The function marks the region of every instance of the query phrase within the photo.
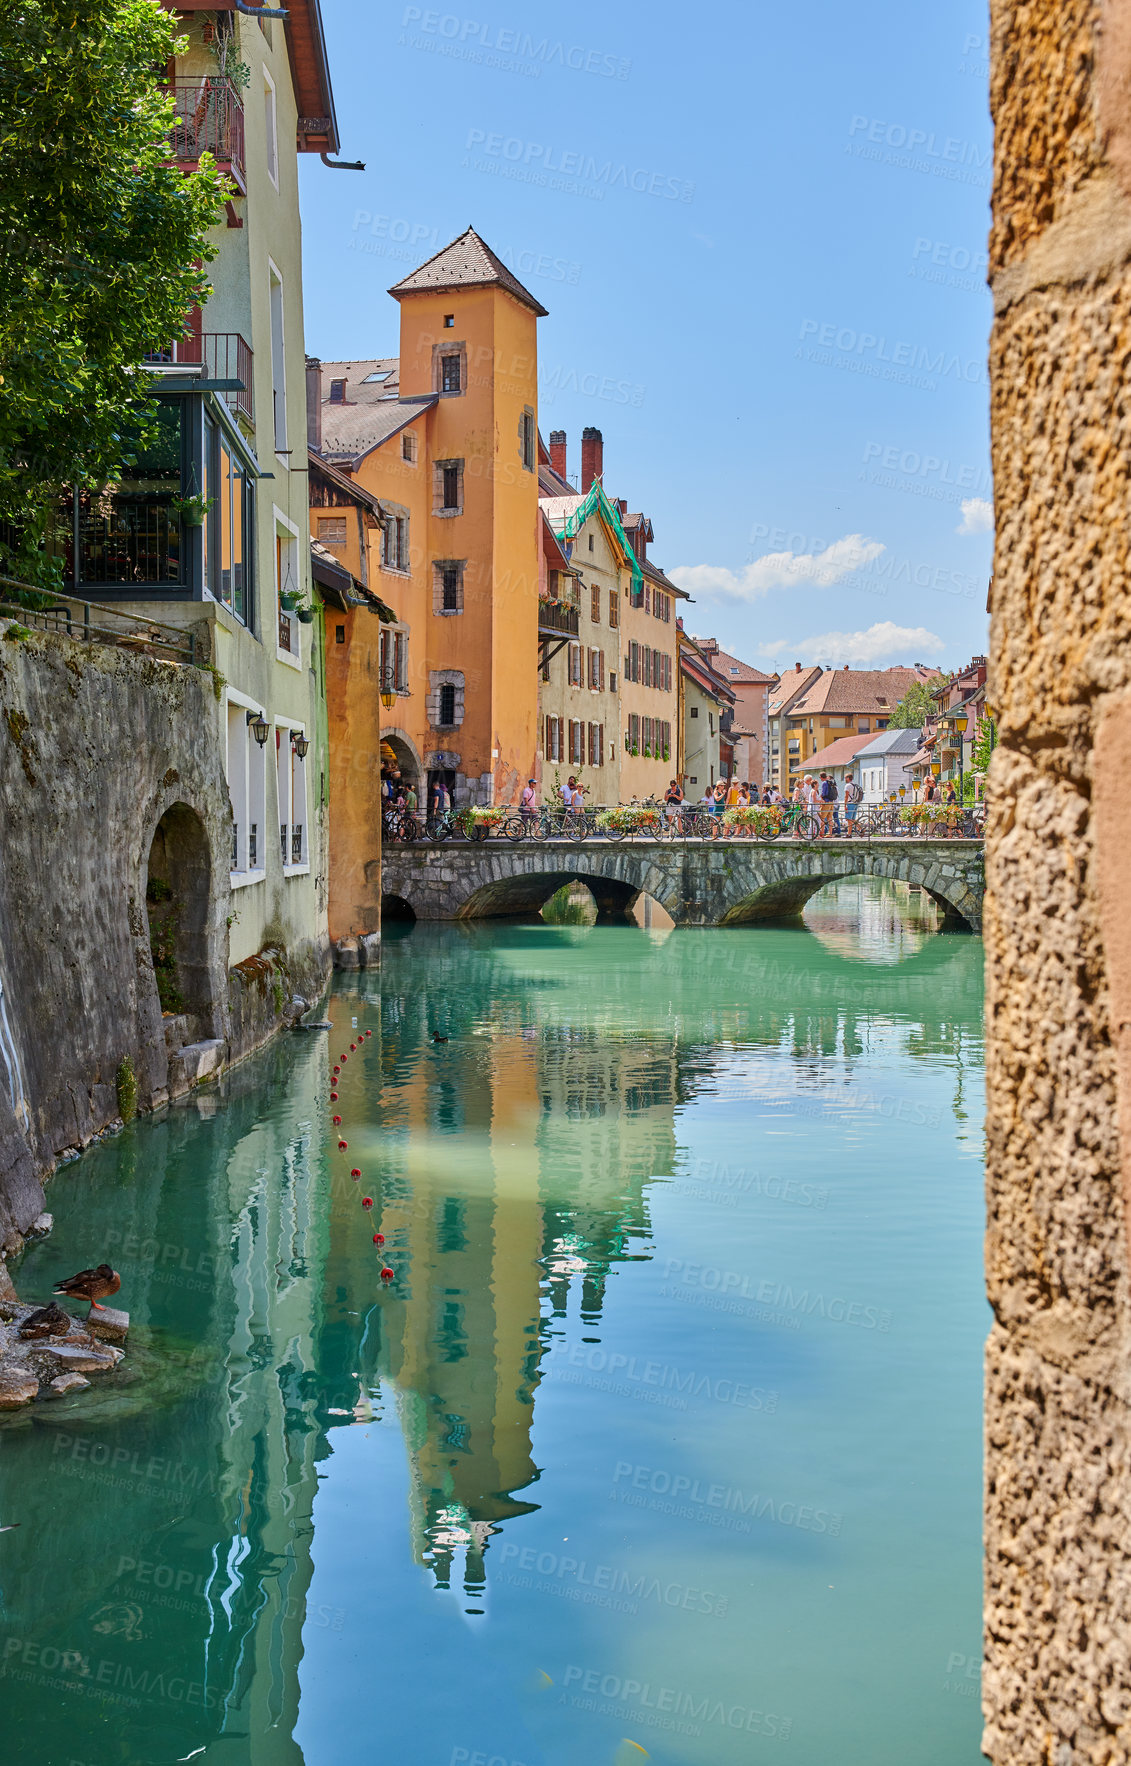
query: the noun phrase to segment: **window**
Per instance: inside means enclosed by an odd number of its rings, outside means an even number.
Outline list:
[[[79,492],[80,556],[78,572],[81,583],[95,585],[113,583],[150,584],[169,589],[182,584],[184,560],[181,523],[172,518],[171,499],[185,490],[186,451],[183,420],[188,401],[177,399],[158,403],[155,414],[158,437],[123,473],[117,484],[103,493]],[[73,508],[68,499],[66,518],[69,527]],[[207,483],[200,488],[210,495]]]
[[[588,685],[591,690],[603,691],[605,683],[604,655],[603,651],[596,649],[590,649],[588,653]]]
[[[601,591],[599,585],[591,585],[590,594],[591,598],[590,615],[592,623],[600,623],[601,617]]]
[[[571,643],[568,648],[568,684],[581,687],[583,678],[582,671],[582,645]]]
[[[337,624],[335,628],[335,641],[337,644],[344,645],[346,641],[346,633],[344,624]]]
[[[649,647],[643,647],[641,652],[643,664],[643,675],[642,684],[648,687],[652,686],[652,662],[654,653]]]
[[[364,377],[362,384],[383,384],[390,376],[390,370],[372,372]]]
[[[571,765],[579,765],[584,764],[584,726],[581,720],[570,720],[569,729],[569,761]]]
[[[407,512],[397,511],[386,506],[387,523],[382,536],[382,564],[384,568],[407,573],[409,569],[409,518]]]
[[[653,753],[653,734],[654,720],[646,716],[643,720],[643,755],[650,758]]]
[[[270,76],[263,68],[266,154],[267,169],[269,177],[277,190],[279,185],[278,170],[278,154],[276,100],[275,88]]]
[[[609,611],[608,624],[611,629],[619,629],[619,592],[615,590],[609,590]]]
[[[699,706],[691,706],[689,714],[692,719],[698,719],[699,715]]]
[[[307,816],[306,761],[297,754],[293,739],[304,734],[300,726],[277,725],[275,730],[280,841],[280,855],[285,875],[309,868],[309,836]]]
[[[229,695],[227,709],[227,779],[233,812],[231,868],[233,886],[259,880],[264,875],[266,862],[265,819],[266,791],[266,749],[256,742],[248,724],[249,715],[262,715],[262,708]]]
[[[449,730],[461,727],[465,714],[465,676],[463,672],[451,669],[429,671],[429,688],[426,704],[426,713],[430,727],[437,729]]]
[[[641,681],[640,658],[640,645],[635,641],[630,641],[627,654],[625,671],[626,679],[636,682]]]
[[[436,614],[457,614],[463,611],[464,601],[463,590],[464,560],[439,560],[434,564],[433,609]]]
[[[415,434],[406,431],[402,436],[402,461],[411,464],[415,464],[417,459],[417,438]]]
[[[332,378],[330,384],[329,402],[333,404],[346,403],[346,378]]]
[[[447,394],[458,394],[461,390],[461,356],[457,354],[444,354],[441,358],[441,379],[440,392]]]
[[[535,428],[535,418],[532,410],[528,407],[523,410],[521,421],[521,451],[523,468],[534,472],[536,463]]]
[[[593,553],[594,550],[594,537],[591,532],[588,536],[588,550]]]
[[[546,760],[559,761],[564,760],[563,743],[563,720],[556,716],[547,716],[546,721],[545,756]]]
[[[343,516],[322,516],[318,518],[317,525],[318,531],[317,535],[319,542],[328,547],[344,547],[347,542],[347,518]]]
[[[645,613],[650,613],[651,609],[651,588],[649,584],[645,582],[643,590],[643,606]]]
[[[228,436],[217,427],[218,470],[216,474],[217,506],[212,513],[218,556],[218,586],[211,591],[246,624],[249,616],[247,587],[249,580],[248,559],[250,484],[242,465],[234,455]]]
[[[407,666],[408,636],[406,632],[383,626],[379,636],[379,691],[407,692]]]
[[[270,271],[271,352],[274,424],[274,445],[277,452],[285,453],[287,449],[287,433],[284,309],[284,291],[281,277],[272,264]]]
[[[443,324],[444,328],[454,328],[455,322],[455,318],[454,314],[444,314]]]
[[[609,691],[615,693],[617,690],[617,671],[611,670],[609,674]]]
[[[630,714],[628,726],[626,733],[626,745],[630,752],[638,751],[640,739],[640,717],[636,714]]]
[[[603,725],[592,723],[588,723],[588,765],[598,767],[604,765],[603,754]]]
[[[450,516],[462,513],[463,498],[464,464],[463,460],[444,460],[435,462],[433,476],[433,513],[443,516]]]
[[[709,734],[712,737],[715,733],[714,714],[710,710],[708,714]]]
[[[299,550],[297,539],[285,517],[276,508],[275,551],[275,578],[277,617],[277,657],[296,666],[301,662],[301,627],[295,612],[301,593]]]

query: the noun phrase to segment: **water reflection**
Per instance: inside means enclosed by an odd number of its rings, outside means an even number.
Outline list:
[[[135,1379],[0,1422],[0,1521],[22,1524],[0,1538],[0,1667],[16,1762],[217,1760],[308,1763],[369,1760],[375,1673],[380,1676],[380,1738],[391,1759],[445,1763],[478,1750],[530,1766],[612,1760],[628,1730],[662,1759],[726,1766],[771,1752],[769,1730],[656,1729],[620,1691],[602,1715],[571,1670],[739,1701],[769,1711],[794,1724],[790,1758],[803,1763],[975,1760],[977,1714],[940,1695],[922,1661],[965,1647],[977,1604],[976,1342],[981,1320],[969,1265],[978,1212],[945,1169],[952,1192],[905,1190],[908,1170],[954,1145],[976,1158],[968,1075],[979,1067],[980,972],[976,942],[927,937],[889,890],[854,883],[823,893],[824,929],[731,933],[539,926],[420,928],[386,945],[384,972],[339,987],[330,1042],[295,1038],[202,1099],[91,1153],[55,1180],[56,1235],[25,1258],[21,1286],[36,1297],[60,1269],[112,1253],[133,1320]],[[740,1493],[734,1526],[697,1526],[635,1491],[642,1466],[655,1478]],[[928,1499],[937,1542],[911,1577],[925,1611],[908,1625],[883,1567],[915,1537]],[[934,1491],[932,1462],[963,1416],[973,1445],[960,1465],[968,1528],[955,1534],[954,1495]],[[843,1545],[777,1518],[779,1512],[854,1513],[855,1542]],[[876,1445],[900,1414],[919,1442],[894,1486]],[[345,1153],[328,1134],[329,1064],[357,1035],[371,1029],[338,1081]],[[843,1305],[905,1321],[896,1342],[841,1325]],[[970,1367],[933,1364],[941,1337],[975,1351]],[[874,959],[862,966],[845,925],[855,903]],[[752,1492],[772,1492],[773,1517],[743,1521]],[[890,1666],[851,1666],[857,1634]],[[952,1300],[943,1332],[933,1309],[941,1270]],[[757,1294],[769,1286],[780,1323],[758,1317]],[[845,1586],[849,1607],[825,1608],[830,1583]],[[822,1307],[788,1311],[802,1289]],[[923,1751],[923,1710],[939,1751]],[[800,1661],[787,1635],[810,1638]]]

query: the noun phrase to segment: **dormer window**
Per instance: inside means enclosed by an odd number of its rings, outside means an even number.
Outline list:
[[[336,378],[331,380],[330,384],[329,403],[340,404],[346,402],[346,387],[347,383],[345,378]]]

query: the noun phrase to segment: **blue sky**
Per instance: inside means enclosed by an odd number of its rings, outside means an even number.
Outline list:
[[[985,357],[990,315],[985,259],[991,165],[984,7],[910,8],[894,2],[718,5],[697,10],[669,3],[555,6],[460,0],[451,9],[322,0],[344,156],[368,161],[364,175],[327,171],[316,158],[302,163],[307,349],[331,360],[396,353],[398,309],[385,289],[471,223],[513,267],[551,314],[540,323],[540,428],[567,430],[573,471],[586,424],[603,430],[606,488],[652,516],[654,559],[695,595],[685,623],[766,667],[810,661],[859,666],[919,661],[955,667],[986,646],[985,600],[992,550]]]

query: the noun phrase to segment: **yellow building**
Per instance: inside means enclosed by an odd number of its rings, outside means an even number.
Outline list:
[[[323,362],[320,422],[312,443],[323,456],[380,499],[386,523],[378,545],[371,535],[370,585],[397,614],[405,661],[403,683],[383,733],[423,806],[437,780],[446,782],[457,805],[514,803],[536,763],[540,529],[537,466],[537,319],[546,312],[471,228],[389,291],[400,304],[400,355],[355,362]]]
[[[914,683],[938,678],[939,670],[916,665],[874,670],[803,668],[797,663],[770,692],[771,755],[786,760],[782,789],[788,792],[805,772],[820,768],[820,750],[849,735],[876,733],[887,728],[895,707]]]
[[[676,615],[678,603],[688,598],[648,556],[648,545],[653,537],[652,523],[643,513],[628,513],[625,502],[617,503],[624,527],[632,544],[641,575],[625,609],[622,630],[623,667],[621,717],[625,754],[620,780],[622,801],[653,799],[661,801],[677,769],[679,707]]]

